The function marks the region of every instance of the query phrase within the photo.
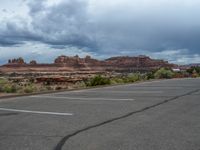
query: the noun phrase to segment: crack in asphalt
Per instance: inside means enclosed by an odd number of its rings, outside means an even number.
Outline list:
[[[192,94],[200,91],[200,89],[196,89],[196,90],[191,91],[187,93],[177,96],[173,97],[169,99],[164,100],[160,102],[143,108],[142,109],[131,112],[128,113],[121,116],[120,116],[113,118],[110,119],[96,124],[92,125],[86,127],[75,131],[70,134],[67,135],[62,138],[55,147],[54,150],[62,150],[62,149],[64,145],[67,141],[68,140],[72,137],[76,135],[85,131],[87,131],[91,129],[99,127],[110,123],[116,121],[126,118],[127,118],[135,114],[143,112],[156,107],[169,102],[185,96],[192,95]]]

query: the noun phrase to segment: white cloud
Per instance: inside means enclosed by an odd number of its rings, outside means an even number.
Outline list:
[[[159,52],[158,52],[151,54],[152,57],[157,58],[161,58],[167,60],[172,63],[179,64],[187,64],[196,63],[200,63],[200,55],[198,54],[191,54],[189,50],[187,49],[179,49],[177,50],[167,50]]]

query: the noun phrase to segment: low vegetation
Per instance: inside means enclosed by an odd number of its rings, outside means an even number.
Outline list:
[[[14,83],[10,81],[5,78],[0,78],[0,93],[20,93],[18,94],[23,93],[21,94],[26,93],[31,93],[36,92],[47,91],[51,89],[47,89],[49,88],[42,86],[44,85],[38,85],[33,83],[25,84],[27,85],[22,85],[19,83]]]
[[[177,78],[194,77],[192,78],[200,77],[200,67],[191,67],[191,68],[183,72],[175,72],[172,70],[168,68],[161,68],[157,70],[154,70],[150,72],[146,73],[131,73],[127,74],[111,75],[97,75],[85,81],[81,81],[74,83],[76,84],[58,85],[42,84],[34,83],[34,82],[30,80],[29,82],[25,84],[14,82],[9,81],[7,78],[0,78],[0,93],[29,93],[58,90],[65,89],[83,88],[104,85],[108,85],[121,84],[132,83],[140,81],[144,81],[154,79],[166,79]]]
[[[171,70],[167,68],[162,68],[158,70],[157,70],[154,75],[155,78],[158,79],[170,79],[174,77],[174,72]]]
[[[119,76],[113,77],[107,77],[99,75],[96,76],[88,81],[86,81],[86,86],[94,86],[103,85],[118,84],[133,83],[139,81],[144,81],[154,79],[167,79],[178,78],[195,77],[200,77],[200,66],[197,70],[197,68],[193,68],[192,70],[189,70],[185,72],[173,72],[171,69],[167,68],[161,68],[157,70],[154,70],[150,72],[142,74],[140,73],[133,73],[126,75]]]
[[[107,85],[111,84],[111,80],[108,78],[104,77],[100,75],[98,75],[94,77],[93,78],[86,82],[86,86],[94,86],[103,85]]]

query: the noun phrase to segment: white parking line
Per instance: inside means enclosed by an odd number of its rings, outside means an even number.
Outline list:
[[[89,92],[96,93],[94,92],[98,93],[102,93],[100,92],[107,93],[121,93],[136,94],[160,94],[164,92],[162,91],[141,91],[143,90],[139,91],[126,91],[128,90],[124,91],[116,91],[118,90],[114,91],[108,91],[110,90],[104,91],[99,91],[91,90],[87,92]],[[81,91],[73,91],[73,93],[84,93]],[[56,94],[54,95],[58,95],[60,94]]]
[[[26,113],[39,114],[54,115],[67,116],[71,116],[74,114],[70,113],[65,113],[51,112],[36,111],[23,110],[13,109],[4,108],[0,108],[0,111],[4,111],[17,112]]]
[[[137,94],[159,94],[164,92],[162,91],[144,91],[140,90],[142,91],[109,91],[112,93],[129,93],[132,94],[130,93]]]
[[[29,97],[38,98],[44,98],[59,99],[67,99],[71,100],[69,99],[74,100],[78,100],[93,101],[133,101],[136,99],[120,99],[106,98],[85,98],[79,97],[81,98],[77,97],[61,97],[47,96],[43,96],[39,95],[41,96],[31,96]]]

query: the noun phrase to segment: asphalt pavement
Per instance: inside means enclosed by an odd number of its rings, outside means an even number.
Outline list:
[[[20,97],[4,99],[0,100],[0,150],[92,150],[200,150],[200,79],[174,79],[170,80],[161,80],[141,83],[98,88],[47,94]]]

